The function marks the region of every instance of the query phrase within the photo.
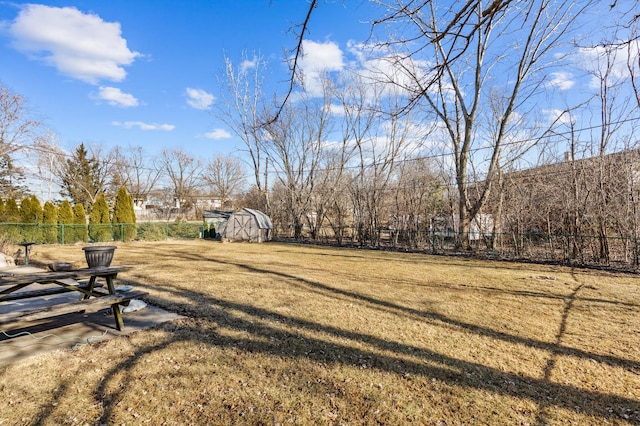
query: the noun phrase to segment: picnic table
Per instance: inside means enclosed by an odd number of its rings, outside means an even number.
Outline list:
[[[121,331],[124,327],[123,319],[119,306],[128,304],[132,299],[146,295],[146,292],[139,291],[117,292],[113,281],[119,272],[129,270],[132,266],[108,266],[110,267],[88,268],[58,272],[41,270],[24,273],[19,273],[15,271],[5,272],[0,271],[0,304],[10,301],[33,298],[40,298],[55,294],[70,292],[77,292],[81,294],[80,301],[60,303],[50,306],[32,309],[11,311],[0,315],[0,325],[39,320],[59,315],[90,310],[110,305],[112,309],[117,329]],[[44,288],[29,290],[23,288],[38,284]],[[102,280],[106,283],[106,290],[103,286]]]

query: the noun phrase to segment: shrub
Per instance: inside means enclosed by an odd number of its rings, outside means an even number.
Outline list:
[[[92,241],[111,241],[113,237],[113,232],[110,218],[109,209],[104,193],[100,193],[96,198],[92,206],[89,218],[89,236]]]
[[[168,224],[168,236],[173,238],[184,239],[191,239],[198,238],[200,234],[201,227],[201,223],[176,222]]]
[[[73,243],[75,238],[73,229],[74,215],[72,207],[68,200],[64,200],[61,204],[58,210],[58,223],[60,226],[59,235],[60,243],[64,244],[69,243]]]
[[[6,201],[4,207],[3,216],[2,218],[4,222],[18,223],[20,220],[20,210],[15,199],[9,197]]]
[[[123,185],[119,190],[117,194],[114,206],[113,218],[114,230],[114,234],[115,238],[124,241],[131,240],[136,237],[136,220],[133,208],[133,202],[131,196],[127,193],[126,189]]]
[[[79,203],[74,206],[73,212],[74,216],[73,223],[74,221],[74,231],[75,241],[88,242],[88,235],[86,217],[86,212],[84,208],[83,204]]]
[[[145,222],[137,225],[137,239],[144,241],[161,241],[166,239],[166,223],[155,223]]]
[[[58,243],[58,209],[52,202],[48,201],[44,203],[43,212],[43,232],[42,239],[43,243],[49,244]]]

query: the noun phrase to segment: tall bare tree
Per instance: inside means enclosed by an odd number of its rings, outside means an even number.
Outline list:
[[[211,188],[212,194],[220,198],[221,203],[223,207],[231,200],[240,195],[246,180],[245,171],[241,160],[233,156],[227,155],[228,156],[217,155],[216,157],[208,161],[204,167],[203,178],[204,182]]]
[[[36,166],[37,173],[40,178],[40,183],[41,187],[40,192],[43,199],[50,201],[55,198],[54,194],[59,191],[54,189],[59,187],[59,182],[57,178],[60,166],[64,164],[65,153],[59,145],[57,135],[52,132],[46,132],[44,136],[37,139],[33,149],[37,157]]]
[[[597,167],[592,176],[594,207],[592,213],[599,243],[599,256],[607,265],[610,259],[609,242],[610,223],[613,216],[610,204],[613,200],[611,186],[616,167],[621,166],[611,164],[607,157],[612,151],[623,149],[629,145],[623,138],[621,132],[627,127],[627,119],[633,116],[636,110],[635,98],[631,96],[628,90],[629,76],[618,72],[624,70],[620,56],[624,54],[625,50],[619,46],[609,45],[594,49],[595,56],[591,66],[590,72],[599,86],[592,103],[597,109],[594,126],[597,130],[590,139],[594,142],[592,154],[597,158]]]
[[[435,218],[444,216],[446,212],[446,205],[444,197],[444,185],[431,158],[416,158],[401,162],[395,174],[393,193],[394,197],[395,210],[392,224],[395,229],[394,242],[396,246],[400,240],[406,247],[417,248],[420,243],[424,243],[425,234]]]
[[[130,146],[124,150],[117,146],[111,153],[114,164],[112,171],[112,179],[115,186],[119,186],[124,185],[133,199],[134,205],[139,206],[148,199],[149,195],[155,188],[158,181],[164,173],[164,169],[158,165],[162,163],[152,158],[147,158],[143,149],[141,146]]]
[[[162,162],[164,170],[169,181],[171,192],[175,202],[180,209],[189,209],[195,205],[197,190],[200,183],[202,168],[201,162],[180,148],[163,149],[160,161]]]
[[[268,167],[263,145],[265,139],[264,124],[266,115],[265,104],[268,100],[263,90],[264,76],[267,64],[263,58],[258,55],[251,57],[244,55],[240,65],[235,65],[230,58],[225,57],[225,71],[222,79],[223,91],[219,101],[215,105],[214,115],[225,123],[229,128],[243,143],[250,159],[255,187],[265,198],[265,204],[269,211],[268,187],[262,179],[266,179]]]
[[[469,234],[471,222],[485,203],[496,178],[500,162],[504,161],[503,150],[510,128],[518,115],[525,115],[535,110],[534,96],[544,88],[545,73],[558,59],[554,55],[574,21],[575,16],[590,5],[590,1],[578,3],[570,0],[471,0],[453,3],[450,7],[442,7],[437,0],[407,1],[375,1],[387,9],[387,15],[376,23],[378,27],[385,25],[393,29],[402,27],[401,35],[382,44],[393,52],[389,60],[395,71],[385,76],[407,91],[409,99],[407,109],[424,106],[443,126],[442,138],[448,152],[453,153],[462,249],[469,248]],[[491,137],[481,132],[482,122],[490,116],[482,114],[491,98],[489,94],[498,86],[503,99],[497,125],[497,132]],[[470,198],[468,191],[471,184],[470,171],[475,162],[475,168],[482,168],[484,177],[479,197]]]
[[[18,196],[28,189],[21,183],[25,178],[25,169],[16,160],[16,155],[20,152],[27,154],[27,149],[34,147],[39,139],[44,128],[43,124],[36,119],[27,101],[22,95],[14,93],[0,82],[0,158],[1,162],[0,169],[0,177],[6,198],[10,195]]]
[[[324,78],[324,96],[317,98],[309,97],[306,92],[300,94],[299,100],[294,104],[286,105],[278,120],[269,123],[265,128],[270,136],[264,146],[274,168],[274,173],[281,186],[284,199],[283,203],[287,211],[285,216],[293,227],[293,238],[300,238],[303,227],[311,217],[317,217],[317,212],[310,211],[315,190],[317,174],[326,140],[331,131],[331,122],[330,101],[328,80]]]
[[[21,95],[11,91],[0,82],[0,155],[9,155],[16,151],[29,146],[37,140],[39,133],[43,128],[43,124],[34,118],[26,99]]]

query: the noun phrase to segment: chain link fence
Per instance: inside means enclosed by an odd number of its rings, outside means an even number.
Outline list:
[[[40,244],[73,244],[79,242],[100,242],[133,240],[150,241],[157,241],[169,239],[192,239],[203,238],[203,224],[199,222],[140,222],[142,223],[130,224],[121,223],[115,224],[55,224],[25,223],[0,223],[0,237],[5,243],[14,244],[29,242]]]
[[[367,235],[365,239],[358,240],[358,229],[348,227],[341,230],[339,239],[335,237],[335,230],[330,228],[320,228],[315,239],[307,235],[303,241],[350,247],[360,247],[418,252],[441,255],[472,255],[476,257],[500,260],[512,260],[542,263],[552,263],[576,266],[605,267],[613,269],[638,271],[640,267],[640,239],[636,237],[576,235],[553,235],[538,233],[515,234],[511,233],[473,233],[469,235],[470,250],[461,251],[462,235],[452,232],[427,230],[419,231],[398,230],[381,228]],[[282,231],[275,234],[275,238],[286,241],[292,241],[291,232]]]
[[[528,261],[542,263],[555,263],[577,266],[606,267],[614,269],[639,271],[640,267],[640,239],[636,237],[572,235],[551,235],[540,233],[514,234],[510,233],[474,234],[470,236],[471,247],[469,251],[460,251],[462,235],[451,232],[430,231],[401,231],[385,228],[377,230],[364,241],[358,241],[356,229],[347,228],[342,231],[340,240],[336,238],[333,228],[321,228],[314,240],[307,235],[302,241],[350,247],[360,247],[410,251],[442,255],[470,254],[475,256],[494,259]],[[36,223],[0,223],[0,244],[19,244],[27,242],[38,244],[65,244],[135,240],[142,241],[159,241],[171,239],[191,239],[210,238],[207,227],[201,222],[142,222],[134,224],[110,224],[102,225],[62,224],[48,225]],[[286,229],[274,233],[274,238],[286,241],[293,241]]]

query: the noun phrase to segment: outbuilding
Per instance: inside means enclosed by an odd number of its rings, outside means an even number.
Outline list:
[[[205,211],[203,217],[206,223],[214,224],[217,236],[230,241],[240,241],[259,242],[270,241],[272,225],[270,218],[264,213],[260,211],[252,209],[245,208],[240,210],[232,212],[212,211]]]

